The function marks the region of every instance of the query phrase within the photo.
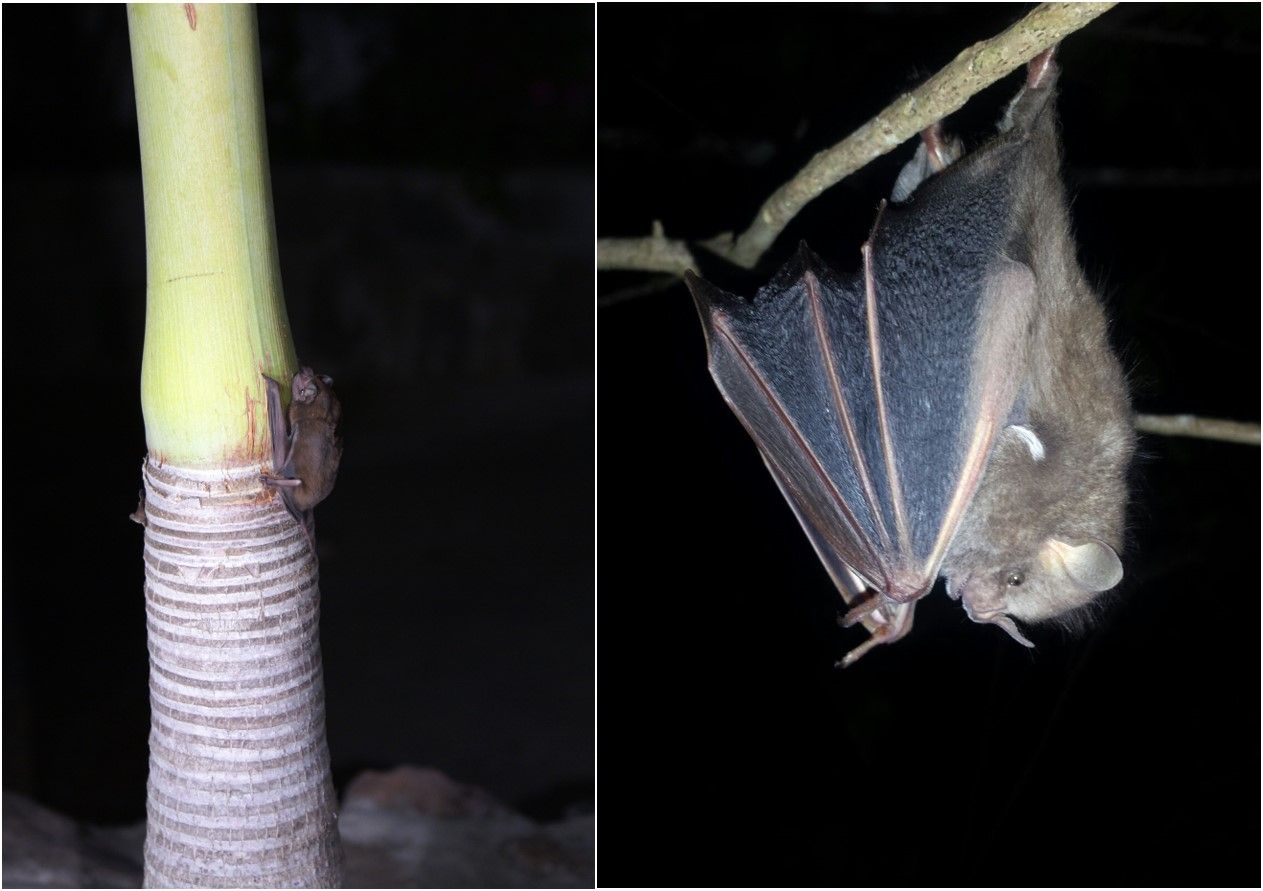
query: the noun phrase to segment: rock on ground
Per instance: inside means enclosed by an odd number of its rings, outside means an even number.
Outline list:
[[[482,789],[457,783],[436,769],[405,766],[386,772],[364,772],[348,786],[339,816],[346,857],[346,886],[353,888],[563,888],[594,887],[594,815],[589,810],[549,824],[539,824],[505,806]],[[114,829],[81,825],[18,794],[5,791],[3,799],[3,887],[38,888],[135,888],[142,884],[144,823]]]

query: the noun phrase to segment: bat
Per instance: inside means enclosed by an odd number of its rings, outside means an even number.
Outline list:
[[[288,420],[283,409],[280,384],[266,375],[268,421],[271,439],[274,474],[261,473],[260,479],[264,486],[278,491],[287,510],[299,523],[314,555],[314,508],[328,496],[333,489],[343,448],[338,429],[341,416],[341,405],[333,391],[331,376],[315,374],[311,368],[303,367],[293,378]]]
[[[871,636],[839,662],[849,666],[875,646],[899,640],[910,631],[915,604],[944,575],[948,592],[975,622],[996,624],[1025,646],[1033,646],[1016,625],[1062,617],[1118,584],[1128,465],[1135,444],[1123,371],[1110,348],[1104,311],[1078,265],[1059,170],[1060,158],[1053,99],[1058,70],[1050,49],[1030,62],[1024,86],[1008,107],[994,138],[968,156],[936,125],[925,131],[916,155],[899,176],[890,206],[883,202],[854,274],[835,273],[805,246],[752,300],[732,295],[686,272],[705,332],[711,373],[723,397],[743,424],[847,605],[842,624],[862,623]]]

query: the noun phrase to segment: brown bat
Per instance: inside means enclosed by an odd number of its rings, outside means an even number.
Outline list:
[[[855,275],[836,274],[805,247],[752,301],[723,292],[688,273],[707,337],[711,372],[729,405],[743,422],[849,608],[843,624],[863,623],[872,635],[841,662],[849,665],[875,645],[896,641],[910,630],[915,602],[929,592],[940,574],[973,621],[996,624],[1029,647],[1015,623],[1045,620],[1084,605],[1119,582],[1126,470],[1134,445],[1122,369],[1109,348],[1104,311],[1077,264],[1059,172],[1060,161],[1052,99],[1058,69],[1049,50],[1030,62],[1025,85],[1010,105],[992,142],[961,158],[959,144],[932,126],[896,183],[894,206],[880,211]]]
[[[997,623],[1019,642],[1031,646],[1011,621],[1037,622],[1057,617],[1086,604],[1121,581],[1124,572],[1117,553],[1121,549],[1127,491],[1125,474],[1136,444],[1124,374],[1109,345],[1106,319],[1099,301],[1078,266],[1059,169],[1060,157],[1052,95],[1058,71],[1050,50],[1031,60],[1025,87],[1011,103],[1001,123],[1001,131],[1027,133],[1027,145],[1017,177],[1013,225],[1015,242],[1023,246],[1038,289],[1020,413],[997,439],[987,472],[943,565],[949,596],[961,600],[971,620]]]
[[[282,403],[280,384],[265,375],[269,426],[272,445],[274,474],[261,474],[260,478],[265,487],[277,489],[288,511],[300,524],[314,554],[314,509],[333,489],[343,448],[338,429],[342,408],[332,389],[332,377],[315,373],[305,366],[294,376],[287,425]]]

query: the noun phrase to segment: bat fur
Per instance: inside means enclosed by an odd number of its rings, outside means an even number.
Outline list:
[[[1064,191],[1059,174],[1061,160],[1052,97],[1057,71],[1050,52],[1031,62],[1027,84],[1011,105],[1002,126],[1027,128],[1029,144],[1016,178],[1015,226],[1035,275],[1038,311],[1032,331],[1024,396],[1027,422],[1016,436],[1011,428],[998,438],[986,473],[943,566],[950,594],[961,598],[972,615],[995,611],[1028,623],[1052,618],[1085,605],[1122,579],[1120,552],[1127,495],[1126,476],[1135,441],[1124,374],[1109,345],[1107,322],[1101,304],[1077,263]]]

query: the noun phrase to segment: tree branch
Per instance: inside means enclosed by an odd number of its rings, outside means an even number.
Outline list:
[[[672,273],[679,277],[685,270],[696,267],[692,254],[685,241],[666,239],[660,223],[655,222],[652,236],[637,238],[600,238],[597,244],[598,270],[629,270]]]
[[[735,264],[751,269],[793,218],[808,203],[831,186],[963,106],[968,99],[1112,7],[1114,3],[1044,3],[998,36],[973,44],[914,91],[904,94],[840,143],[817,154],[793,179],[782,186],[765,202],[748,228],[734,239],[729,232],[703,242],[704,246]],[[630,269],[681,274],[693,266],[691,253],[685,241],[665,239],[659,228],[651,238],[626,239],[608,238],[598,240],[598,270]]]
[[[914,91],[901,96],[843,141],[818,153],[794,178],[782,186],[763,204],[751,225],[737,237],[725,232],[699,244],[738,265],[751,269],[800,210],[826,189],[963,106],[969,98],[1110,9],[1115,3],[1044,3],[997,37],[973,44]],[[638,270],[679,275],[696,265],[687,241],[666,238],[660,223],[655,221],[650,237],[598,239],[598,270]],[[1136,430],[1157,435],[1194,437],[1227,442],[1260,445],[1260,425],[1188,415],[1161,416],[1140,414],[1133,417]],[[606,305],[660,290],[665,282],[661,277],[643,288],[626,289],[601,301]]]
[[[1134,425],[1137,431],[1168,436],[1183,436],[1260,446],[1260,426],[1256,424],[1187,415],[1176,415],[1168,416],[1139,414],[1134,417]]]

